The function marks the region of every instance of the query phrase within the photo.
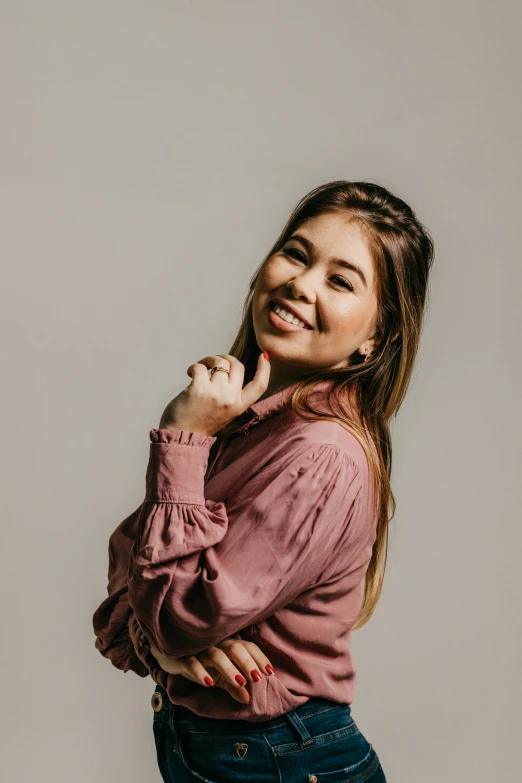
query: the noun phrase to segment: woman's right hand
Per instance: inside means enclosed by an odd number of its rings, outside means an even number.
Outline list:
[[[205,687],[209,687],[204,678],[211,676],[215,686],[225,689],[236,701],[246,704],[251,701],[250,696],[245,686],[245,678],[254,684],[264,676],[274,676],[273,669],[269,660],[255,643],[241,639],[238,633],[197,654],[178,658],[164,655],[150,643],[151,651],[162,669],[171,674],[179,674]],[[243,675],[240,683],[234,678]],[[271,667],[273,672],[266,669],[267,665]],[[257,670],[259,677],[252,673]]]

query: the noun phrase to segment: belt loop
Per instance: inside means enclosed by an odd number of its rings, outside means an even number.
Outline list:
[[[307,746],[314,742],[313,738],[310,734],[302,721],[299,716],[295,711],[295,709],[293,709],[286,713],[285,714],[285,719],[286,717],[296,730],[300,738],[302,746]]]

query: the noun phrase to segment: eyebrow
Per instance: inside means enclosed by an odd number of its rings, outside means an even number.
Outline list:
[[[353,262],[339,258],[332,258],[333,262],[354,272],[359,275],[365,287],[368,288],[368,283],[364,274],[361,268]],[[297,240],[303,243],[312,255],[316,250],[316,249],[312,241],[299,234],[294,234],[288,238],[287,241],[293,240]]]

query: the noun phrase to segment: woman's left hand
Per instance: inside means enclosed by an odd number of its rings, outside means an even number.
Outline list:
[[[270,375],[270,363],[261,352],[258,361],[258,366],[254,379],[243,388],[245,367],[239,360],[229,354],[213,355],[204,358],[188,368],[187,374],[192,377],[192,382],[166,406],[161,418],[159,428],[196,431],[206,435],[214,435],[261,397],[268,387]],[[217,370],[209,378],[208,370],[215,366],[220,366],[229,370],[229,374]]]
[[[242,639],[238,633],[203,651],[196,656],[192,655],[176,658],[162,654],[149,642],[150,648],[160,667],[168,673],[180,675],[201,685],[209,686],[211,682],[205,682],[205,678],[210,676],[215,686],[225,689],[236,701],[245,704],[250,702],[250,695],[246,688],[247,683],[253,684],[264,678],[260,671],[267,671],[270,677],[274,675],[274,670],[268,658],[256,644]],[[240,681],[235,679],[241,675]]]

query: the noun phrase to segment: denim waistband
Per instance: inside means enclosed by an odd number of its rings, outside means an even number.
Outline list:
[[[350,718],[351,710],[350,704],[337,702],[323,697],[310,697],[309,700],[286,713],[280,716],[264,721],[251,721],[231,719],[210,718],[198,715],[185,706],[173,704],[168,697],[167,693],[160,685],[155,683],[155,688],[162,696],[164,702],[175,716],[176,723],[181,727],[191,728],[202,731],[209,731],[214,733],[227,732],[241,727],[253,732],[286,726],[290,723],[303,735],[308,734],[301,723],[303,719],[343,706],[348,712],[346,717]]]

